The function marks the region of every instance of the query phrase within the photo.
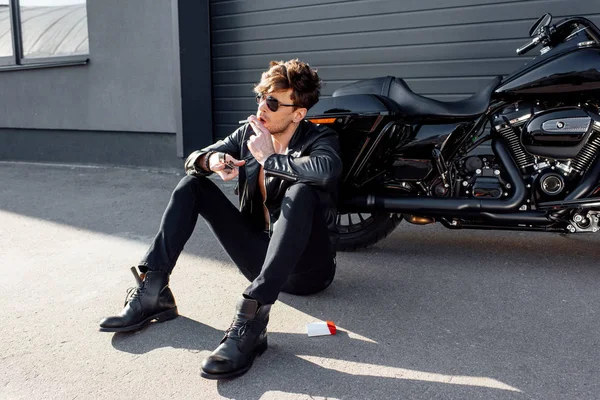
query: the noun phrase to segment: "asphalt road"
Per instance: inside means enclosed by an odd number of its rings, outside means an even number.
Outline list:
[[[283,294],[271,311],[269,349],[242,378],[230,381],[208,381],[199,376],[200,362],[215,348],[233,316],[234,305],[247,283],[201,221],[170,278],[181,316],[163,324],[154,324],[135,334],[98,333],[97,321],[120,310],[126,289],[134,283],[128,267],[136,264],[153,238],[170,193],[182,176],[174,173],[121,168],[98,168],[0,163],[0,399],[318,399],[600,399],[600,289],[600,235],[566,236],[546,233],[451,231],[437,225],[419,227],[403,223],[391,236],[367,251],[339,254],[336,281],[324,292],[307,298]],[[307,338],[306,323],[333,319],[340,331],[334,336]],[[222,184],[223,189],[232,196],[232,184]]]

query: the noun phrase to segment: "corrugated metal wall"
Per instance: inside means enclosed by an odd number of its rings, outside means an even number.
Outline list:
[[[317,68],[325,84],[322,92],[326,97],[339,87],[357,80],[386,75],[392,75],[404,78],[415,92],[442,100],[453,100],[466,97],[482,87],[496,75],[506,75],[532,58],[516,56],[515,49],[526,42],[529,27],[542,13],[551,12],[555,22],[566,16],[584,15],[600,26],[600,0],[533,0],[519,1],[497,0],[361,0],[352,1],[320,0],[225,1],[211,0],[213,112],[215,138],[224,137],[238,127],[237,122],[255,111],[252,89],[270,60],[285,60],[297,57]]]

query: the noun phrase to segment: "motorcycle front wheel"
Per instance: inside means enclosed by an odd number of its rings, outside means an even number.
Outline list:
[[[337,251],[354,251],[366,248],[373,245],[388,236],[398,225],[402,219],[401,214],[382,212],[375,212],[373,213],[338,213],[336,222],[339,233],[339,240],[337,244]]]

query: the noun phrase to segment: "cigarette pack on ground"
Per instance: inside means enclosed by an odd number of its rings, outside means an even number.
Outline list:
[[[334,335],[337,329],[333,321],[328,321],[324,322],[319,322],[311,323],[307,324],[307,333],[309,337],[313,336]]]

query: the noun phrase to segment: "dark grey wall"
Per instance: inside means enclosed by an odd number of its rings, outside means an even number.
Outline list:
[[[67,130],[176,133],[176,85],[180,85],[174,77],[174,58],[177,53],[173,47],[172,1],[126,0],[87,0],[90,58],[90,64],[85,66],[19,71],[0,72],[0,128],[31,128],[47,130]]]
[[[316,67],[325,83],[323,94],[330,95],[336,89],[355,80],[387,75],[403,77],[415,92],[442,100],[453,100],[466,97],[479,89],[495,76],[508,74],[532,58],[516,56],[515,49],[525,43],[530,25],[545,12],[551,12],[556,20],[566,16],[582,15],[600,25],[600,1],[580,0],[547,0],[525,1],[503,0],[390,0],[350,1],[328,0],[280,0],[268,2],[211,0],[213,105],[215,137],[224,137],[237,127],[237,122],[256,110],[251,89],[270,60],[285,60],[298,57]]]
[[[68,163],[75,164],[96,164],[121,165],[167,169],[182,171],[183,161],[176,157],[176,143],[174,134],[95,131],[8,129],[0,129],[0,160]]]
[[[182,135],[178,135],[178,155],[185,157],[195,150],[213,143],[212,119],[211,68],[209,3],[203,1],[177,0],[177,19],[174,23],[177,27],[177,35],[174,40],[178,53],[174,56],[178,58],[179,72],[178,77],[181,83],[179,93],[179,98],[175,102],[180,109]]]

